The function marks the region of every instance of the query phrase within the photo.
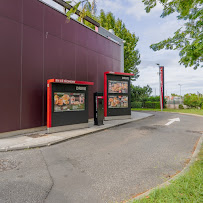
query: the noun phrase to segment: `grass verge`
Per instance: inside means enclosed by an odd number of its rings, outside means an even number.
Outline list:
[[[198,155],[197,160],[191,165],[189,169],[186,173],[175,180],[171,181],[170,185],[163,188],[157,189],[153,191],[147,196],[146,197],[139,200],[130,201],[130,202],[135,203],[147,203],[151,202],[156,203],[161,203],[165,202],[168,203],[185,202],[189,202],[187,203],[193,202],[198,203],[203,202],[203,144],[200,151]]]
[[[167,112],[171,112],[184,113],[194,114],[199,115],[203,115],[203,110],[195,109],[165,109],[162,111]],[[132,110],[139,111],[161,111],[160,109],[150,109],[136,108],[132,108]]]

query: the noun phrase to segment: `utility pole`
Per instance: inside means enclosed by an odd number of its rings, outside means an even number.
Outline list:
[[[161,111],[163,111],[163,107],[164,97],[164,67],[157,63],[156,65],[159,67],[159,79],[160,93],[160,103]]]
[[[180,87],[180,98],[181,96],[181,88],[182,84],[178,84]]]

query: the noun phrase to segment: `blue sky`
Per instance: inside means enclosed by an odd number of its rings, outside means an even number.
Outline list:
[[[191,68],[186,68],[178,64],[179,58],[178,51],[163,50],[156,52],[153,51],[149,48],[150,44],[155,43],[167,38],[167,37],[172,36],[175,31],[183,25],[183,22],[176,20],[176,15],[172,15],[165,18],[159,18],[162,12],[162,8],[161,4],[156,7],[148,14],[145,12],[144,7],[142,0],[97,0],[97,7],[98,11],[103,8],[105,12],[111,11],[116,18],[122,19],[128,29],[139,37],[139,40],[137,48],[139,49],[141,56],[141,63],[138,67],[140,72],[140,76],[138,80],[132,83],[135,85],[139,85],[141,86],[150,85],[153,89],[153,95],[155,95],[155,90],[157,96],[159,92],[159,79],[157,74],[158,70],[156,63],[165,66],[165,88],[167,95],[173,93],[180,94],[180,88],[178,84],[182,85],[181,91],[182,95],[188,93],[197,93],[197,91],[203,93],[203,69],[194,70]],[[53,1],[51,0],[44,0],[47,1]]]

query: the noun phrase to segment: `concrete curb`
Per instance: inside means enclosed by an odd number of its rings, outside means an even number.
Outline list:
[[[80,134],[75,136],[62,138],[51,142],[45,143],[34,144],[27,147],[23,146],[14,147],[8,148],[10,147],[5,148],[1,148],[0,151],[1,152],[15,151],[19,150],[23,150],[37,148],[45,147],[56,144],[73,139],[74,139],[87,135],[98,132],[104,131],[104,130],[119,126],[133,122],[142,120],[153,116],[155,115],[151,114],[146,117],[137,119],[127,120],[129,121],[124,121],[121,123],[116,124],[112,124],[100,129],[93,129],[92,131],[83,133]]]
[[[168,113],[178,113],[179,114],[192,116],[201,117],[203,118],[203,116],[202,115],[192,114],[188,113],[174,112],[165,112]]]
[[[168,186],[172,183],[170,182],[175,180],[186,173],[189,169],[191,165],[195,162],[196,158],[200,151],[201,147],[203,143],[203,133],[202,135],[199,139],[195,149],[192,155],[189,163],[184,167],[182,171],[173,177],[169,180],[143,193],[132,199],[126,202],[128,202],[129,203],[135,201],[133,200],[138,200],[144,198],[154,191],[154,190],[167,187]]]
[[[161,112],[166,113],[179,114],[192,116],[201,117],[203,118],[203,115],[193,114],[189,113],[175,112],[161,111],[152,111],[148,110],[150,111],[146,110],[133,110],[131,111],[145,112]]]

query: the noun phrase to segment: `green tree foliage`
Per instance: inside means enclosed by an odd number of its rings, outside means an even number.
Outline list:
[[[176,97],[180,97],[180,95],[173,93],[171,93],[171,96]]]
[[[86,0],[80,0],[76,2],[73,0],[69,0],[71,1],[66,1],[67,4],[73,4],[71,9],[66,12],[66,15],[69,20],[71,16],[71,15],[75,14],[78,9],[80,12],[80,19],[82,19],[86,16],[89,15],[89,14],[90,9],[92,14],[94,15],[96,12],[96,0],[93,0],[90,4],[90,1]]]
[[[203,97],[201,97],[195,94],[186,94],[184,97],[184,104],[191,108],[195,108],[200,107],[200,109],[203,105]]]
[[[150,96],[148,100],[152,102],[160,102],[160,96]]]
[[[108,30],[113,29],[116,36],[117,36],[125,41],[124,46],[124,72],[129,73],[134,73],[134,76],[130,79],[135,80],[139,77],[139,72],[137,67],[140,63],[140,56],[139,52],[136,48],[139,38],[135,36],[135,34],[130,32],[125,26],[121,19],[115,19],[114,15],[110,12],[106,14],[103,9],[102,11],[101,9],[99,16],[97,16],[93,15],[91,11],[91,7],[86,8],[86,10],[87,16],[89,16],[98,22],[99,22],[102,27]],[[94,25],[84,20],[83,23],[93,29],[94,29]],[[81,17],[77,20],[81,21]]]
[[[122,21],[121,19],[115,19],[114,15],[110,12],[106,14],[103,9],[102,11],[101,9],[99,16],[95,16],[96,10],[96,2],[97,1],[93,0],[91,4],[88,0],[80,0],[79,2],[75,4],[71,10],[66,13],[66,14],[69,19],[71,15],[76,12],[80,5],[82,5],[81,15],[79,16],[78,20],[86,25],[91,28],[94,29],[94,25],[84,20],[84,16],[88,16],[100,23],[102,27],[108,30],[113,29],[116,36],[117,36],[125,41],[124,48],[124,72],[128,73],[132,73],[135,75],[130,79],[135,80],[139,77],[139,72],[137,66],[141,63],[140,59],[140,55],[138,50],[134,48],[136,48],[139,38],[135,36],[135,34],[130,32]],[[67,3],[70,3],[74,1],[72,1],[67,1]]]
[[[184,65],[186,67],[193,67],[195,70],[199,67],[203,67],[202,63],[203,61],[203,4],[203,0],[142,0],[146,6],[146,12],[150,12],[152,8],[156,6],[158,2],[163,5],[163,12],[161,16],[163,18],[175,12],[178,12],[177,19],[180,20],[185,20],[186,22],[183,28],[178,29],[174,34],[174,36],[155,44],[153,44],[150,46],[155,52],[164,48],[172,50],[180,50],[179,55],[180,55],[180,59],[179,63]]]
[[[131,85],[131,101],[137,101],[142,102],[147,101],[149,97],[152,92],[152,88],[148,85],[143,87],[137,86],[135,86]]]
[[[137,86],[135,86],[131,85],[131,104],[132,108],[150,108],[159,109],[160,107],[160,96],[150,96],[152,92],[152,88],[148,85],[143,87]],[[164,106],[167,102],[167,101],[164,97]]]
[[[140,60],[140,56],[139,52],[136,48],[139,38],[135,36],[135,34],[130,32],[126,27],[124,23],[123,23],[121,19],[115,19],[114,15],[110,12],[106,14],[102,9],[100,12],[100,14],[98,17],[98,21],[100,22],[101,26],[108,30],[111,29],[113,29],[116,36],[117,36],[125,41],[124,46],[124,72],[129,73],[133,73],[136,75],[131,79],[136,80],[139,76],[139,72],[137,68],[137,65],[139,65],[141,61]]]
[[[93,0],[92,4],[88,3],[86,3],[83,7],[83,12],[85,12],[85,16],[88,16],[94,20],[98,22],[99,22],[99,18],[95,15],[97,10],[96,6],[96,2],[97,1]],[[77,20],[80,22],[84,23],[87,26],[94,30],[95,30],[95,25],[94,25],[90,23],[84,19],[83,20],[84,16],[79,16]]]

